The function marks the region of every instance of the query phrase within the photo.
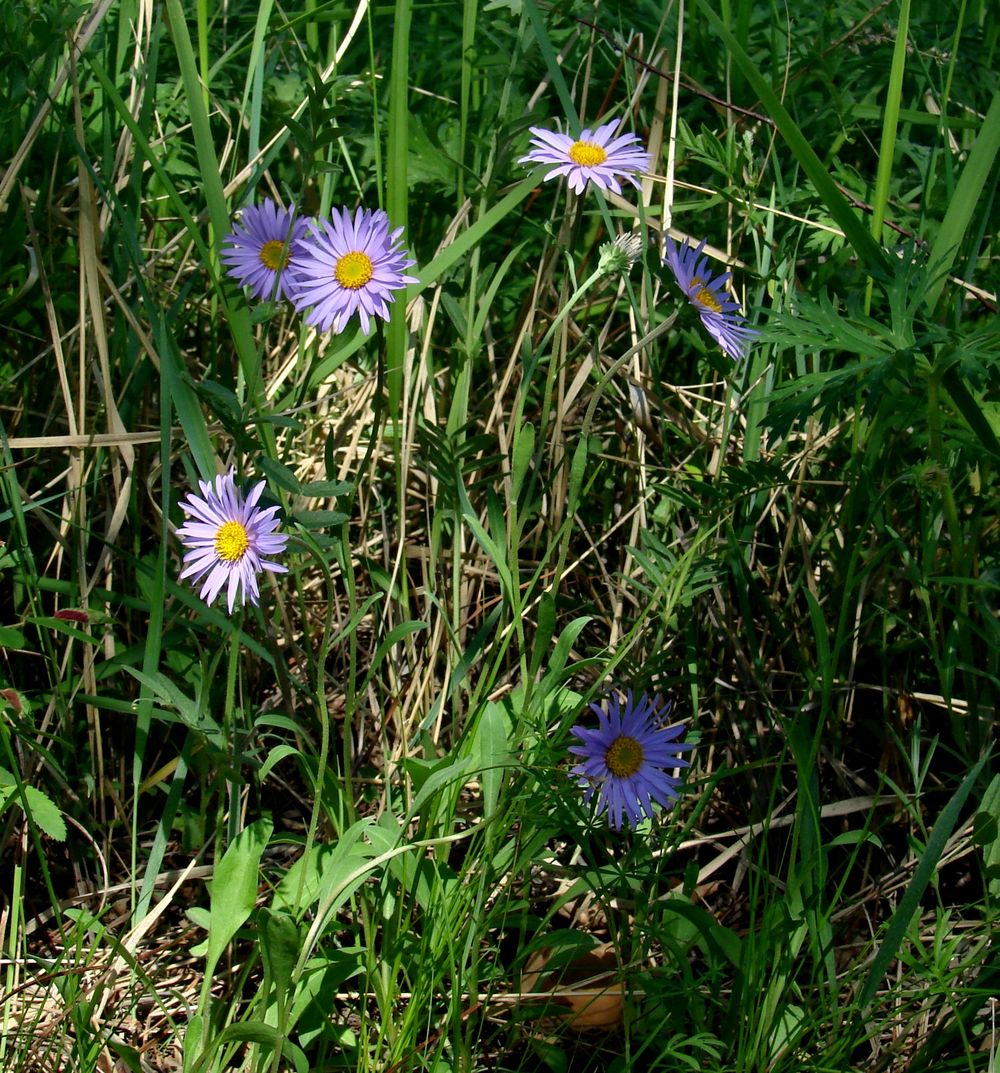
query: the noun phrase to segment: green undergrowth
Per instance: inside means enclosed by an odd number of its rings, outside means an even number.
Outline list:
[[[985,0],[825,5],[792,13],[759,3],[320,2],[21,3],[0,10],[0,328],[0,648],[0,1061],[7,1070],[360,1071],[982,1071],[995,1068],[1000,781],[995,745],[999,665],[997,182],[1000,154],[997,22]],[[236,212],[268,197],[318,216],[337,206],[384,208],[415,263],[412,283],[370,333],[315,331],[288,303],[250,301],[218,257]],[[628,690],[662,697],[694,746],[679,802],[636,829],[610,830],[571,775],[571,726],[595,722],[589,706]],[[288,574],[262,573],[260,606],[207,605],[180,572],[181,498],[230,466],[281,512]],[[523,163],[533,125],[576,133],[611,117],[651,151],[651,171],[621,193],[571,190]],[[705,245],[759,335],[739,362],[721,352],[661,261],[664,230]],[[607,271],[606,243],[638,235],[635,264]]]

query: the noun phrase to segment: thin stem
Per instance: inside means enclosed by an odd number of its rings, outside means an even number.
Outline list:
[[[235,723],[234,716],[236,685],[241,647],[240,642],[242,615],[242,610],[234,621],[229,644],[224,712],[224,738],[231,748],[231,769],[226,778],[228,815],[226,845],[232,844],[239,832],[240,811],[238,773],[240,767],[239,752],[235,739],[234,729]],[[220,855],[217,851],[216,860],[220,859]]]

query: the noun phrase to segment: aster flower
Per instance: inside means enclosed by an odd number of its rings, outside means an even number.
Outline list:
[[[583,744],[569,746],[569,751],[583,760],[569,772],[579,778],[581,787],[585,788],[584,800],[589,802],[596,791],[598,795],[597,815],[607,812],[610,829],[620,830],[624,818],[633,828],[646,816],[653,819],[653,801],[668,809],[677,798],[680,781],[664,769],[690,766],[679,754],[694,746],[676,740],[684,731],[682,724],[664,725],[670,706],[660,707],[644,693],[636,702],[630,689],[623,710],[617,695],[611,695],[606,709],[595,702],[589,705],[600,721],[597,730],[574,725],[570,730]]]
[[[223,241],[221,259],[227,266],[227,273],[241,285],[249,287],[254,297],[267,301],[275,295],[289,297],[289,266],[299,253],[299,244],[307,229],[307,218],[296,217],[294,211],[279,208],[271,199],[265,199],[261,205],[244,208],[239,222]]]
[[[605,243],[600,247],[599,254],[598,269],[605,274],[627,274],[639,258],[643,249],[643,243],[641,235],[635,232],[629,232],[618,235],[612,242]]]
[[[256,575],[263,570],[279,573],[287,572],[287,567],[271,561],[270,557],[284,552],[289,537],[274,532],[278,525],[277,506],[260,509],[256,505],[265,487],[264,480],[255,484],[245,499],[235,484],[233,469],[219,475],[213,481],[199,481],[201,497],[191,494],[178,505],[190,517],[177,531],[186,550],[180,578],[191,578],[195,587],[201,582],[200,597],[210,605],[223,587],[227,589],[228,610],[231,615],[239,591],[241,606],[248,600],[256,606],[260,600]]]
[[[592,182],[601,189],[621,193],[619,176],[634,186],[639,187],[635,174],[648,170],[650,159],[639,138],[633,134],[612,137],[619,124],[615,119],[592,130],[584,129],[577,140],[568,135],[531,126],[531,152],[519,159],[520,163],[547,164],[557,165],[545,174],[544,180],[566,174],[571,189],[578,194],[582,193],[588,182]]]
[[[690,246],[686,238],[679,248],[667,235],[664,259],[689,302],[698,312],[704,327],[731,359],[738,360],[744,357],[751,342],[760,333],[747,326],[738,302],[725,290],[732,273],[727,272],[712,279],[706,257],[702,256],[705,240],[695,249]]]
[[[357,208],[353,218],[347,208],[332,211],[330,220],[316,221],[302,244],[302,256],[295,259],[292,300],[298,310],[311,309],[305,320],[323,330],[343,331],[352,315],[357,312],[363,331],[368,332],[372,315],[389,319],[388,303],[394,300],[393,292],[419,281],[403,272],[415,263],[397,243],[403,228],[392,229],[385,211]]]

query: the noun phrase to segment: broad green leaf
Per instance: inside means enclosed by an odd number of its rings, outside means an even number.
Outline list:
[[[341,512],[330,510],[319,510],[317,511],[302,511],[295,514],[293,520],[308,529],[321,529],[339,526],[348,520],[348,516]]]
[[[345,495],[352,491],[354,486],[351,482],[345,481],[321,480],[301,484],[300,489],[301,494],[313,497],[337,497]]]
[[[286,743],[282,743],[273,747],[262,764],[258,773],[258,778],[262,782],[274,767],[283,760],[291,756],[296,756],[300,755],[300,750],[293,746]]]
[[[269,818],[261,818],[244,829],[229,846],[216,866],[210,889],[210,914],[206,974],[210,977],[216,965],[237,931],[247,920],[255,905],[259,878],[260,859],[270,837],[273,825]]]
[[[297,924],[289,912],[263,909],[261,913],[260,944],[262,956],[279,1004],[284,1005],[289,999],[293,970],[301,949],[301,938]]]
[[[122,669],[137,679],[166,705],[176,710],[183,723],[191,729],[199,732],[220,749],[225,743],[225,735],[219,724],[192,699],[176,686],[173,681],[161,673],[147,673],[125,664]]]
[[[529,422],[520,425],[514,438],[512,456],[512,496],[515,501],[518,497],[533,458],[535,447],[535,433],[534,426]]]
[[[370,820],[362,820],[351,826],[335,843],[315,845],[292,865],[276,887],[272,900],[272,910],[288,910],[294,916],[299,916],[318,902],[331,890],[379,852],[364,840],[373,826]]]
[[[21,649],[25,647],[25,638],[22,632],[12,627],[0,626],[0,648],[8,648]]]
[[[506,767],[510,762],[509,734],[511,727],[507,709],[499,703],[488,701],[476,725],[469,746],[472,770],[480,770],[484,818],[489,818],[496,810],[504,780]]]
[[[290,468],[272,458],[262,455],[257,457],[256,463],[260,470],[276,485],[293,494],[300,494],[302,490],[301,482]]]

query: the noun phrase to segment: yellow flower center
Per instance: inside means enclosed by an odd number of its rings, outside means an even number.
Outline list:
[[[269,270],[277,271],[286,267],[289,260],[289,252],[284,242],[280,240],[269,240],[260,248],[259,259]]]
[[[702,286],[702,280],[697,276],[692,278],[689,291],[693,291],[696,287],[700,288],[696,293],[691,295],[691,300],[715,313],[722,313],[722,306],[711,291],[706,287]]]
[[[640,770],[644,761],[644,753],[641,744],[632,737],[622,735],[615,739],[606,752],[605,760],[612,775],[622,778],[626,778],[633,775]]]
[[[218,556],[223,561],[233,563],[240,561],[249,547],[249,539],[247,531],[241,523],[234,521],[230,521],[223,524],[217,532],[215,539],[215,549]]]
[[[607,153],[602,147],[591,142],[577,141],[568,150],[568,157],[575,163],[584,167],[593,167],[603,164],[607,159]]]
[[[351,251],[340,257],[335,266],[335,276],[338,282],[346,289],[355,290],[359,289],[369,282],[373,275],[373,263],[365,253],[358,251]]]

